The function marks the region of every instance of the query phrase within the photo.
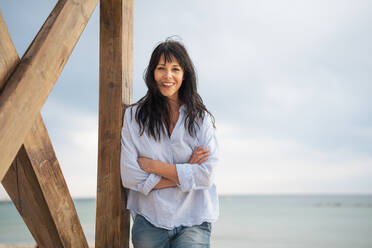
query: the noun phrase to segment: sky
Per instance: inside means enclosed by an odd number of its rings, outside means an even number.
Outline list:
[[[372,194],[372,86],[372,1],[316,0],[311,1],[259,0],[210,1],[202,0],[174,1],[167,0],[149,1],[134,0],[134,43],[133,100],[136,101],[147,92],[142,76],[153,49],[160,42],[175,34],[186,46],[198,72],[198,89],[207,107],[216,118],[218,140],[220,147],[220,163],[217,168],[215,181],[219,194]],[[99,7],[98,5],[47,101],[41,111],[71,195],[75,197],[92,197],[96,196],[97,166],[99,43]],[[16,0],[0,2],[0,8],[18,53],[22,56],[54,6],[55,0]]]

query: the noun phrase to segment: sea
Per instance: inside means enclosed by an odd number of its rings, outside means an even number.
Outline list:
[[[236,247],[251,248],[372,248],[372,195],[235,195],[220,196],[220,219],[212,225],[212,234],[211,247],[218,248],[232,248]],[[0,202],[0,244],[26,244],[33,245],[35,242],[13,204],[9,202]],[[75,199],[74,202],[87,239],[89,244],[94,246],[96,199]]]

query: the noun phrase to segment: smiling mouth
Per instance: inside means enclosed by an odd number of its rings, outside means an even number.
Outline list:
[[[163,86],[167,86],[167,87],[175,85],[175,83],[162,83]]]

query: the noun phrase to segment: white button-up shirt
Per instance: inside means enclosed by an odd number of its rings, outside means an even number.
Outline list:
[[[161,134],[161,141],[156,141],[153,137],[148,135],[146,130],[141,136],[139,126],[135,119],[136,105],[126,109],[123,123],[121,145],[121,175],[123,186],[129,189],[127,204],[133,218],[139,213],[155,226],[170,230],[175,227],[199,225],[205,221],[215,222],[219,214],[219,203],[214,180],[215,169],[218,162],[218,147],[214,129],[210,117],[206,114],[204,120],[199,123],[200,127],[195,137],[191,136],[184,124],[185,120],[185,105],[181,106],[178,120],[170,137],[165,132]],[[162,176],[147,173],[141,169],[137,161],[138,157],[144,157],[176,165],[178,177],[180,184],[175,187],[160,189],[153,189],[160,180]],[[209,160],[200,165],[188,163],[190,157],[195,149],[200,146],[209,151]]]

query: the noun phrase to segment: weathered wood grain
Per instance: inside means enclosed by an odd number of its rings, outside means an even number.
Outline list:
[[[97,3],[97,0],[60,0],[56,5],[23,57],[13,73],[8,80],[0,97],[0,181],[1,181],[22,144],[25,137],[47,98],[81,34],[87,23]]]
[[[24,146],[22,146],[12,164],[10,168],[7,172],[2,182],[4,187],[35,240],[40,247],[53,247],[60,248],[64,247],[62,243],[41,189],[25,149]]]
[[[56,228],[37,179],[25,149],[22,145],[13,162],[2,181],[4,187],[17,209],[35,240],[39,244],[43,247],[63,247]],[[19,62],[19,58],[16,51],[1,13],[0,14],[0,30],[1,34],[0,39],[0,93],[6,81],[6,80]]]
[[[84,234],[71,197],[58,162],[52,145],[40,114],[34,119],[34,123],[24,141],[24,146],[36,176],[54,223],[58,232],[61,241],[64,247],[83,247],[87,248],[88,244]]]
[[[39,114],[25,138],[24,143],[15,158],[10,168],[3,179],[2,183],[29,229],[31,233],[40,247],[88,247],[87,243],[72,200],[56,157],[46,129],[44,125],[40,114]],[[0,30],[4,31],[0,39],[0,61],[8,61],[8,63],[0,67],[0,82],[5,82],[7,77],[19,62],[19,58],[17,54],[8,32],[1,13],[0,14]]]
[[[110,247],[119,248],[129,247],[129,213],[126,209],[126,201],[125,192],[121,185],[120,170],[120,144],[123,113],[123,105],[132,103],[132,73],[133,29],[133,0],[101,0],[100,5],[100,83],[99,106],[98,174],[97,189],[96,239],[96,247],[101,248]]]
[[[9,33],[1,12],[0,10],[0,40],[1,38],[0,45],[0,94],[6,81],[9,77],[11,72],[13,72],[15,68],[18,64],[19,63],[19,59],[15,48],[13,44]]]

